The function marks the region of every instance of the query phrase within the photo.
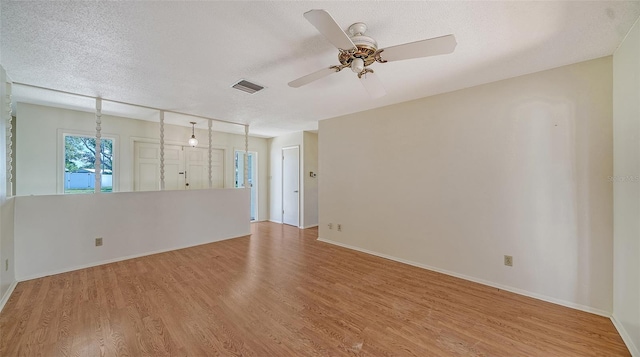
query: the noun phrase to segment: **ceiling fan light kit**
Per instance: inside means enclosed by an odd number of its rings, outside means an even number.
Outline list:
[[[352,60],[351,67],[352,71],[359,74],[359,73],[363,71],[365,67],[364,60],[360,58],[356,58]]]
[[[376,62],[380,63],[452,53],[457,45],[454,35],[450,35],[403,44],[383,49],[379,49],[376,41],[365,34],[367,27],[366,23],[358,22],[353,24],[347,29],[351,36],[344,32],[327,11],[323,10],[310,10],[303,15],[328,41],[338,49],[338,60],[340,64],[323,69],[297,79],[288,83],[290,87],[297,88],[349,67],[356,74],[367,91],[372,97],[376,98],[386,95],[384,87],[372,69],[367,67]]]

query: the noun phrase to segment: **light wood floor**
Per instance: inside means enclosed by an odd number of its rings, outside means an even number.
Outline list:
[[[248,356],[617,356],[630,356],[621,339],[608,319],[451,277],[316,241],[317,229],[301,230],[271,223],[254,224],[251,236],[95,267],[20,283],[0,315],[0,356]]]

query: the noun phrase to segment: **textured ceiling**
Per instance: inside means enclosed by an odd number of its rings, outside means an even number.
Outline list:
[[[274,136],[293,131],[316,129],[318,120],[468,87],[612,54],[640,13],[640,2],[394,2],[32,2],[3,0],[1,6],[0,61],[13,81],[250,124],[252,134]],[[346,70],[298,89],[287,87],[288,81],[337,63],[337,52],[301,15],[311,9],[327,9],[344,29],[354,22],[363,21],[369,26],[368,35],[376,39],[382,48],[398,44],[454,33],[459,44],[452,55],[372,65],[389,93],[381,99],[370,99],[353,72]],[[42,91],[15,88],[15,99],[91,110],[91,104],[65,96],[47,94]],[[241,78],[267,86],[264,91],[251,95],[229,88]],[[147,119],[158,115],[121,106],[114,113]]]

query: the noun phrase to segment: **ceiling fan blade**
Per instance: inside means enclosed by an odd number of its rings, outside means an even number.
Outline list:
[[[360,82],[362,83],[366,90],[372,98],[379,98],[386,95],[386,91],[382,83],[377,75],[373,71],[365,74],[360,78]]]
[[[310,83],[317,80],[339,71],[334,67],[328,67],[330,68],[325,68],[307,75],[299,78],[295,80],[288,83],[289,87],[297,88]]]
[[[385,48],[380,54],[381,59],[388,62],[402,60],[439,55],[451,53],[453,52],[457,44],[454,34],[445,36],[423,40]]]
[[[311,10],[305,13],[304,12],[304,17],[333,45],[339,49],[347,51],[353,49],[357,49],[356,47],[349,37],[340,27],[328,12],[324,10]]]

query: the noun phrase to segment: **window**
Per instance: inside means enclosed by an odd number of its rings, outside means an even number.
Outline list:
[[[258,197],[257,166],[257,152],[248,152],[248,180],[251,190],[250,209],[251,221],[257,220],[257,201]],[[244,165],[245,151],[235,150],[235,187],[240,188],[244,187]]]
[[[96,157],[95,148],[95,138],[81,135],[68,135],[64,134],[64,194],[85,193],[93,193],[95,188],[95,161]],[[109,138],[102,138],[100,154],[101,162],[101,192],[112,192],[113,188],[113,158],[114,140]]]

